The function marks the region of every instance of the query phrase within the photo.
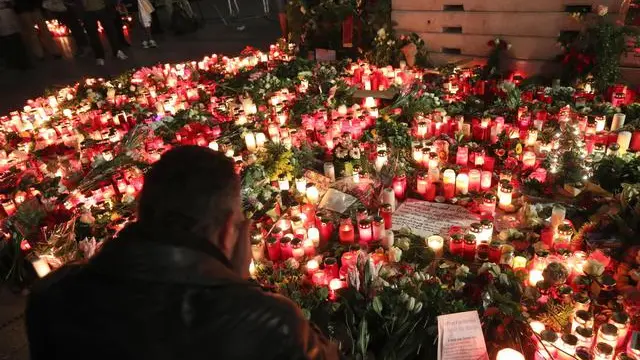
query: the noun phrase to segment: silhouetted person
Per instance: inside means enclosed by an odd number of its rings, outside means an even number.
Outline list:
[[[338,348],[324,339],[305,319],[295,304],[282,296],[266,293],[247,279],[251,253],[248,235],[250,222],[244,218],[241,205],[240,184],[232,162],[222,154],[203,147],[188,146],[174,149],[164,154],[146,175],[143,189],[140,195],[138,221],[125,228],[118,237],[107,242],[99,253],[86,264],[67,265],[41,280],[34,287],[27,304],[26,321],[32,359],[109,359],[191,360],[196,359],[280,360],[291,359],[338,359]]]

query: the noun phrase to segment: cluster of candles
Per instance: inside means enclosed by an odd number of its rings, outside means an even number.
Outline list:
[[[572,323],[570,331],[560,334],[550,330],[540,321],[531,321],[530,325],[533,332],[532,340],[537,346],[535,358],[539,360],[568,359],[619,360],[636,359],[640,354],[640,350],[634,342],[629,340],[632,336],[629,316],[624,312],[614,312],[607,321],[596,324],[592,314],[589,310],[591,305],[587,296],[580,301],[575,301],[575,309],[572,315]]]

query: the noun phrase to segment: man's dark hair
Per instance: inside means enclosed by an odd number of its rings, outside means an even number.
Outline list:
[[[181,146],[166,152],[145,175],[144,184],[139,201],[138,217],[140,225],[148,231],[157,235],[156,241],[180,242],[188,239],[172,239],[172,234],[185,234],[194,235],[199,238],[207,238],[222,225],[232,210],[232,201],[238,196],[240,184],[231,160],[222,154],[205,147],[193,146]]]

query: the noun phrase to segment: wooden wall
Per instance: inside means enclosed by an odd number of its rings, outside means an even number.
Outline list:
[[[392,0],[392,19],[397,23],[396,28],[399,32],[416,32],[425,40],[433,63],[440,64],[453,61],[485,58],[490,50],[488,42],[498,36],[512,45],[508,53],[516,68],[526,74],[554,71],[555,65],[553,61],[562,51],[557,42],[558,37],[562,31],[578,31],[581,25],[569,15],[580,6],[594,7],[600,4],[608,6],[610,17],[623,18],[626,0]]]

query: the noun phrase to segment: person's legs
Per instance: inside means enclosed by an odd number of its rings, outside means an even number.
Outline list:
[[[83,21],[89,40],[90,45],[94,53],[95,59],[104,59],[105,53],[100,37],[97,24],[98,19],[98,15],[93,11],[88,11],[84,13]]]
[[[89,45],[85,31],[77,15],[73,9],[69,8],[64,12],[57,12],[56,15],[59,21],[68,27],[75,42],[76,47],[79,51],[89,46]]]
[[[20,23],[22,28],[21,32],[25,42],[35,56],[39,59],[44,58],[44,51],[36,33],[35,27],[34,17],[32,16],[32,12],[23,12],[19,14]]]
[[[118,51],[122,50],[122,45],[118,36],[117,30],[113,19],[112,14],[109,10],[103,9],[95,12],[99,19],[101,24],[103,24],[104,33],[107,38],[113,54],[116,55]]]
[[[276,0],[278,11],[278,15],[280,27],[281,29],[282,37],[286,39],[288,38],[287,18],[286,7],[286,0]]]
[[[53,37],[48,28],[41,12],[39,9],[35,9],[32,14],[34,22],[38,25],[39,32],[39,36],[42,43],[47,50],[50,54],[57,57],[61,56],[59,48],[53,38]]]

